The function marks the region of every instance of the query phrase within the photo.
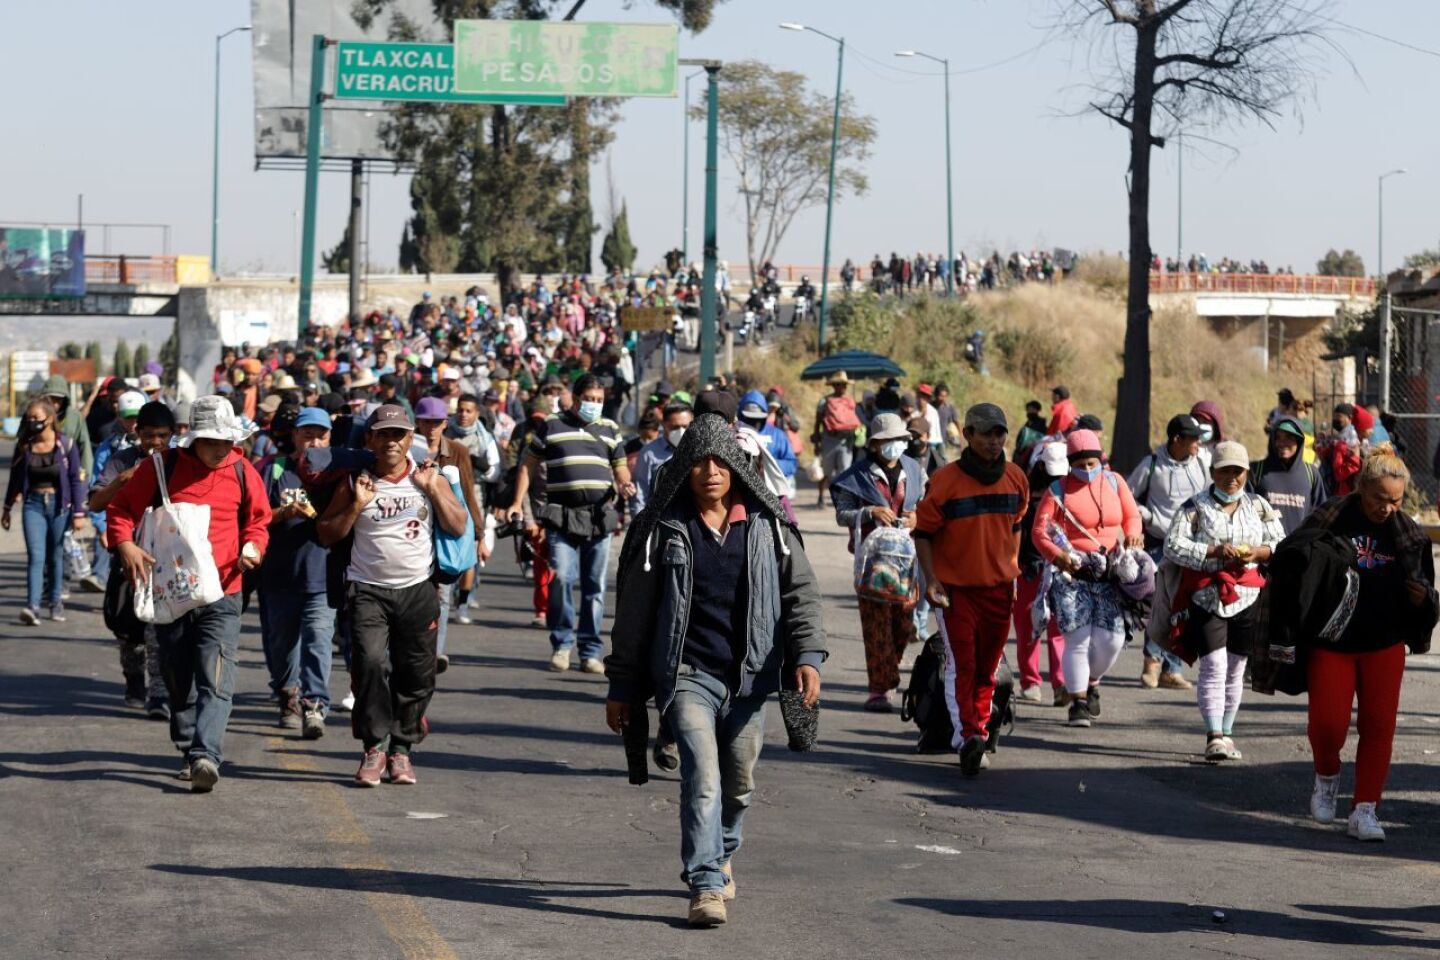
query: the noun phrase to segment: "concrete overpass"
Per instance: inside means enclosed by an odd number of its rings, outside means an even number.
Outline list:
[[[1288,345],[1315,334],[1333,321],[1342,308],[1362,309],[1374,301],[1377,281],[1367,277],[1338,277],[1307,275],[1212,273],[1151,273],[1150,296],[1152,307],[1178,303],[1190,306],[1224,338],[1235,340],[1253,352],[1267,370],[1273,357],[1279,362]]]

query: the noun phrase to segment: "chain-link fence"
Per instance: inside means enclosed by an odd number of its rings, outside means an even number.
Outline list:
[[[1411,470],[1415,484],[1424,494],[1428,502],[1435,502],[1440,483],[1436,468],[1437,447],[1440,443],[1440,366],[1434,362],[1440,359],[1440,310],[1394,305],[1387,296],[1381,305],[1381,391],[1383,411],[1394,418],[1393,439]]]

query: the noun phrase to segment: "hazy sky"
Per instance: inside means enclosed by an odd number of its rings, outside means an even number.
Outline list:
[[[884,4],[854,0],[730,0],[719,7],[712,28],[697,37],[681,36],[681,56],[761,60],[805,73],[819,89],[834,89],[836,45],[816,35],[779,30],[778,20],[799,20],[848,38],[844,88],[879,122],[868,194],[837,206],[833,259],[945,248],[943,90],[938,64],[892,57],[896,49],[916,48],[951,59],[957,250],[1043,246],[1119,250],[1126,244],[1124,132],[1098,117],[1066,117],[1087,77],[1087,47],[1045,31],[1054,0],[934,0]],[[11,135],[0,155],[0,224],[32,219],[73,224],[77,194],[85,194],[85,220],[170,223],[175,252],[208,254],[214,36],[249,19],[248,0],[148,0],[142,3],[48,0],[7,3],[0,17],[0,58],[12,78],[5,116]],[[1393,267],[1403,254],[1440,242],[1440,131],[1432,114],[1440,57],[1412,51],[1336,27],[1334,35],[1355,65],[1334,57],[1299,119],[1231,130],[1222,137],[1239,151],[1185,151],[1185,251],[1259,259],[1307,271],[1328,246],[1355,247],[1373,271],[1376,251],[1376,176],[1398,166],[1410,172],[1386,182],[1386,261]],[[222,74],[221,265],[233,269],[292,271],[302,174],[254,170],[249,35],[226,39]],[[617,193],[627,201],[642,265],[681,241],[681,104],[674,100],[627,101],[609,160]],[[1336,0],[1335,18],[1415,43],[1440,48],[1440,4],[1432,0]],[[407,177],[376,172],[372,187],[371,261],[393,266],[408,205]],[[1176,244],[1176,163],[1173,148],[1156,152],[1152,201],[1153,245],[1168,255]],[[343,231],[349,177],[331,173],[321,178],[320,246],[332,246]],[[781,247],[782,262],[820,263],[823,208],[798,218]],[[743,220],[722,154],[720,242],[722,257],[744,261]],[[589,0],[583,19],[661,20],[646,0]],[[691,127],[691,252],[699,255],[703,125]],[[160,240],[154,232],[113,231],[110,252],[159,253]],[[604,161],[591,181],[598,219],[606,217]]]

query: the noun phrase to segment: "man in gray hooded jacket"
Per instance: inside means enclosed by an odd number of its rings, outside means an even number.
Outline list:
[[[659,479],[646,509],[628,530],[620,561],[616,616],[606,670],[610,685],[605,712],[610,729],[623,733],[651,695],[675,736],[680,754],[683,876],[692,893],[688,918],[691,926],[715,926],[727,920],[726,902],[736,893],[730,864],[742,841],[742,822],[754,791],[753,772],[762,746],[765,699],[783,686],[801,691],[807,707],[819,702],[819,667],[826,655],[819,588],[799,535],[739,447],[730,426],[720,415],[706,414],[694,420]]]
[[[1159,445],[1138,464],[1127,479],[1142,519],[1146,550],[1159,563],[1163,558],[1163,545],[1171,524],[1185,503],[1210,484],[1209,472],[1198,456],[1203,430],[1197,419],[1187,413],[1171,417],[1166,430],[1167,442]],[[1147,638],[1144,650],[1144,665],[1140,683],[1147,688],[1190,689],[1192,685],[1184,678],[1182,661]]]

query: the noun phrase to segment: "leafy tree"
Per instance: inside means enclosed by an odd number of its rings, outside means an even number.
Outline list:
[[[349,274],[350,237],[351,233],[348,219],[341,240],[334,249],[321,254],[322,265],[329,274]]]
[[[1440,247],[1424,250],[1406,257],[1403,263],[1407,269],[1423,269],[1440,265]]]
[[[773,257],[798,212],[826,203],[834,100],[808,87],[803,74],[776,69],[756,60],[726,64],[720,74],[718,113],[721,146],[735,166],[740,179],[739,195],[745,211],[747,256],[753,276],[764,261]],[[858,113],[851,97],[842,97],[835,189],[837,198],[847,194],[863,195],[869,185],[862,169],[876,135],[875,118]],[[706,108],[700,105],[691,109],[691,116],[704,120]]]
[[[1348,248],[1342,253],[1337,253],[1336,249],[1330,248],[1322,259],[1317,262],[1317,274],[1325,276],[1350,277],[1361,277],[1366,276],[1362,258],[1354,251]]]
[[[144,373],[146,365],[150,362],[150,351],[147,343],[143,342],[135,348],[133,353],[132,366],[134,371],[133,375],[138,376]]]
[[[1149,220],[1151,148],[1165,146],[1167,134],[1202,130],[1240,120],[1256,120],[1272,126],[1284,108],[1302,100],[1313,65],[1312,52],[1322,33],[1324,0],[1054,0],[1061,15],[1057,26],[1074,36],[1091,36],[1103,61],[1088,108],[1125,129],[1130,142],[1127,179],[1129,208],[1129,271],[1123,375],[1119,389],[1112,457],[1118,468],[1129,470],[1148,450],[1151,383],[1149,277],[1151,254]]]
[[[608,272],[628,272],[633,265],[637,255],[637,250],[631,241],[628,224],[628,207],[622,204],[620,212],[614,219],[610,230],[604,239],[601,252],[601,260]]]
[[[117,342],[114,352],[111,371],[112,375],[123,379],[133,377],[134,373],[133,362],[130,348],[123,338]]]
[[[80,359],[83,355],[83,349],[78,343],[72,342],[66,342],[58,349],[58,358],[64,360]]]
[[[91,341],[85,346],[84,357],[94,361],[97,376],[102,375],[104,371],[103,350],[99,341]]]
[[[175,372],[178,368],[178,319],[171,332],[160,348],[158,359],[164,368],[161,379],[168,384],[173,384]]]

